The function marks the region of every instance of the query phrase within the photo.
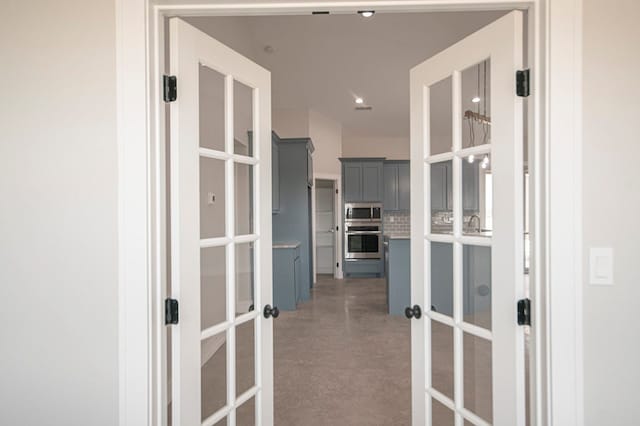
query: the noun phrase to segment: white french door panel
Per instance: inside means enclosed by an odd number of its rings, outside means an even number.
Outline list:
[[[515,95],[515,72],[522,68],[523,20],[521,12],[515,10],[412,69],[410,77],[411,107],[411,207],[412,303],[424,307],[422,318],[412,320],[412,387],[413,425],[482,425],[515,426],[525,424],[524,331],[517,323],[516,301],[524,297],[523,238],[523,100]]]
[[[170,104],[170,122],[171,298],[178,300],[180,308],[179,324],[172,326],[171,366],[172,378],[172,425],[177,426],[255,424],[269,426],[273,424],[273,341],[272,320],[262,315],[264,305],[272,303],[271,160],[271,90],[269,72],[178,18],[171,18],[170,23],[170,71],[177,79],[177,100]]]

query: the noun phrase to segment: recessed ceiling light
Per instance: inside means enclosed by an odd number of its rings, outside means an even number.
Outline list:
[[[472,102],[475,103],[479,103],[481,99],[479,98],[481,97],[475,96],[476,97],[472,98]]]
[[[363,104],[364,102],[364,100],[360,97],[356,97],[355,99],[355,103],[358,104]]]
[[[372,17],[375,13],[375,11],[371,10],[364,10],[362,11],[358,11],[358,13],[362,16],[366,18]]]

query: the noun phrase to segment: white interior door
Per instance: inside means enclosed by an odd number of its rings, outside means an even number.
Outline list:
[[[334,220],[335,216],[334,207],[335,192],[334,185],[334,181],[317,179],[315,185],[316,203],[315,201],[316,233],[316,270],[318,274],[334,274],[336,268],[334,255],[335,251],[335,239],[336,233]]]
[[[516,304],[523,295],[523,118],[522,99],[516,96],[516,71],[522,68],[523,29],[521,12],[514,11],[412,69],[411,74],[411,123],[412,259],[412,304],[423,306],[423,315],[412,321],[412,379],[413,425],[489,425],[512,426],[525,424],[524,349],[524,331],[517,325]]]
[[[264,306],[272,301],[271,232],[271,160],[270,73],[182,20],[173,17],[170,23],[170,70],[177,79],[177,100],[171,104],[170,180],[171,232],[171,297],[180,301],[179,323],[172,329],[171,358],[171,418],[173,426],[217,425],[273,425],[273,350],[272,323],[265,313]]]

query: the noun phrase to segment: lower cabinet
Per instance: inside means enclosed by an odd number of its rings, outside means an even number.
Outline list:
[[[301,274],[300,243],[274,243],[273,248],[273,304],[281,310],[295,310],[298,302],[300,301],[301,290],[300,286],[302,285]]]
[[[390,315],[404,315],[405,308],[410,305],[411,299],[411,288],[410,271],[411,267],[410,252],[410,239],[406,238],[387,238],[385,242],[386,244],[386,254],[387,266],[386,270],[387,284],[387,301],[388,311]]]

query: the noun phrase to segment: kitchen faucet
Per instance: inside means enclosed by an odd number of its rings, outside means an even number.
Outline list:
[[[480,222],[480,218],[478,215],[474,214],[469,219],[467,224],[470,229],[476,232],[480,232],[481,230]],[[473,225],[474,218],[477,219],[477,227],[473,228],[472,223]]]

